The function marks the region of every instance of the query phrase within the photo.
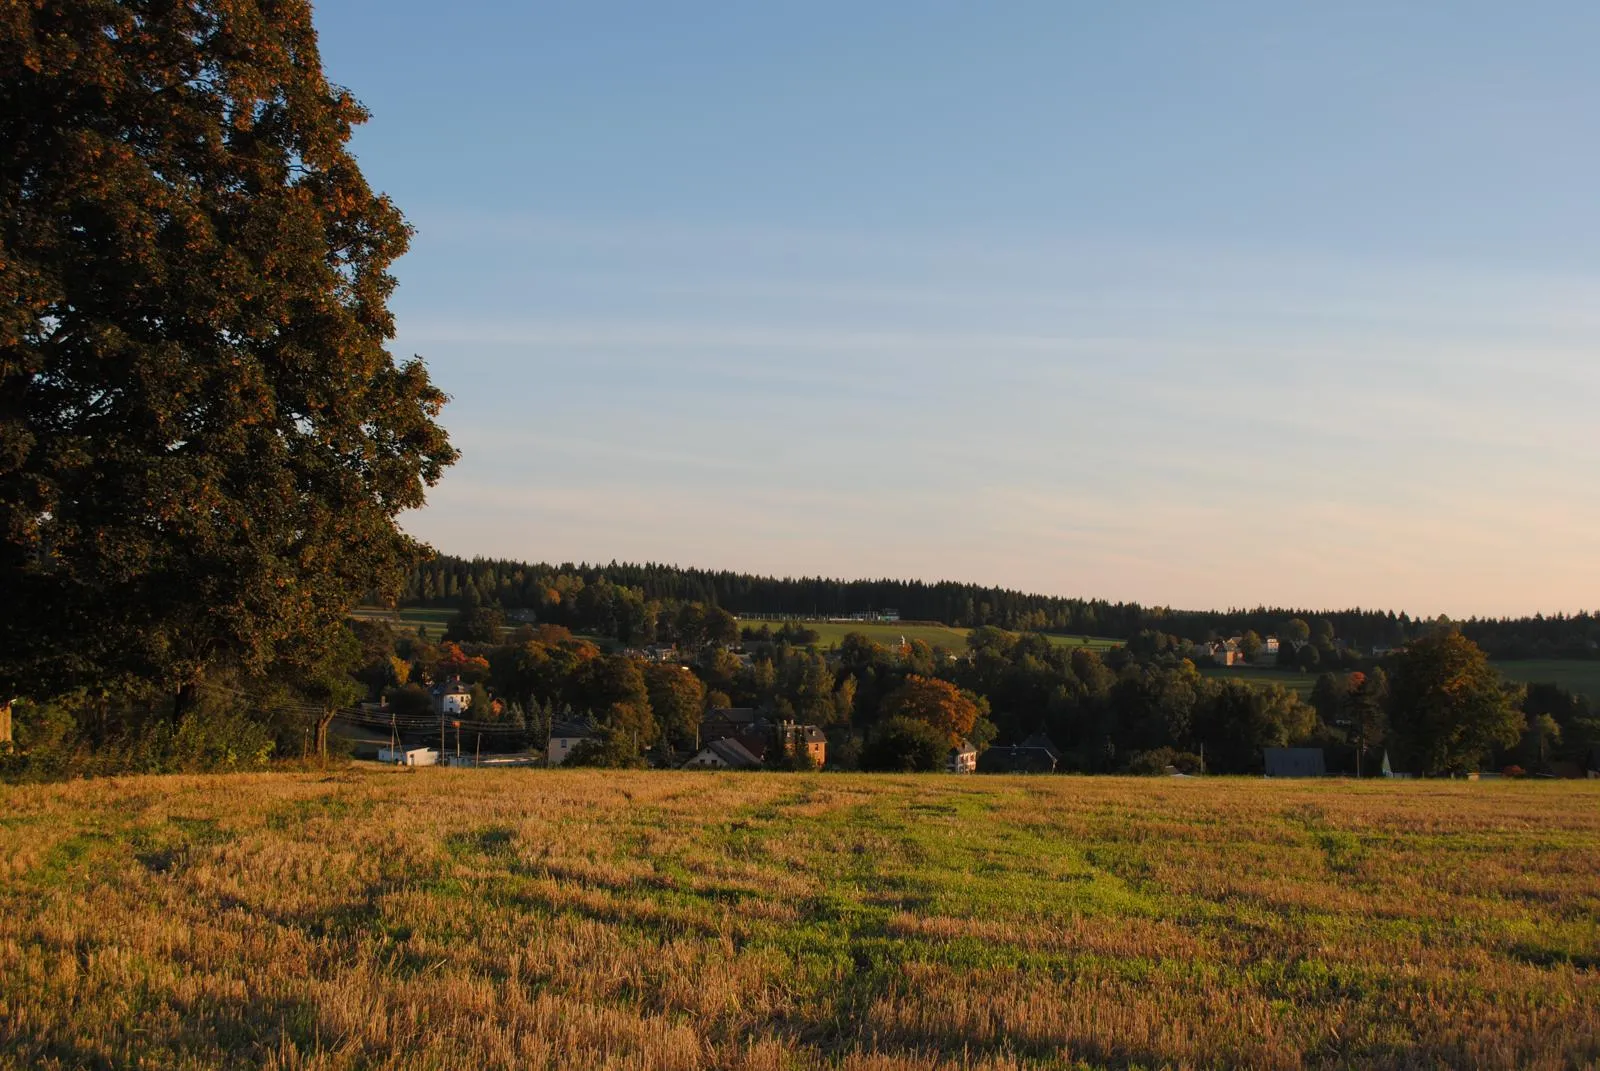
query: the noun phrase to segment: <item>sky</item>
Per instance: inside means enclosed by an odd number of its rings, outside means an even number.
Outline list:
[[[403,526],[446,553],[551,561],[654,561],[773,574],[947,579],[1183,608],[1364,606],[1461,617],[1600,608],[1600,64],[1600,6],[1592,3],[858,3],[425,3],[415,0],[323,0],[316,9],[324,67],[373,112],[352,143],[369,183],[393,196],[417,231],[396,272],[397,356],[420,354],[451,400],[442,417],[463,457]]]

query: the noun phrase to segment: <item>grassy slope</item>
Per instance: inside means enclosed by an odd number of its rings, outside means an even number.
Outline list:
[[[909,642],[920,639],[933,646],[941,646],[954,651],[965,650],[969,628],[938,625],[813,621],[799,622],[820,635],[819,645],[826,647],[837,644],[849,633],[858,632],[881,644],[897,644],[902,636]],[[1121,640],[1073,635],[1048,635],[1050,642],[1058,646],[1078,646],[1086,644],[1099,649],[1120,645]],[[776,629],[780,623],[741,619],[740,626],[758,628],[764,623]]]
[[[819,633],[821,647],[835,645],[851,632],[861,632],[881,644],[897,643],[902,636],[908,641],[920,639],[932,645],[954,650],[964,650],[969,629],[937,625],[862,623],[842,623],[811,621],[802,623]],[[419,625],[425,626],[433,639],[439,638],[456,612],[452,609],[411,607],[396,612],[364,608],[353,611],[354,617],[394,622],[407,631],[413,630]],[[1072,635],[1050,635],[1050,642],[1062,646],[1079,646],[1087,639],[1088,645],[1100,649],[1120,645],[1120,640]],[[764,623],[777,627],[778,623],[741,619],[740,626],[757,627]]]
[[[1493,665],[1506,677],[1514,681],[1558,684],[1572,692],[1588,696],[1600,702],[1600,660],[1531,660],[1496,661]]]
[[[353,770],[323,775],[153,778],[0,789],[0,1067],[98,1065],[376,1067],[927,1068],[1199,1065],[1572,1066],[1600,1056],[1600,784],[998,778]]]
[[[1224,668],[1205,669],[1201,672],[1207,676],[1239,679],[1255,683],[1281,685],[1299,693],[1302,698],[1308,698],[1315,684],[1317,675],[1265,666],[1237,666]]]
[[[1600,661],[1563,660],[1494,661],[1493,666],[1509,680],[1521,682],[1545,682],[1558,684],[1572,692],[1587,695],[1600,702]],[[1201,671],[1209,676],[1229,676],[1265,683],[1278,683],[1295,690],[1303,697],[1309,697],[1317,675],[1276,669],[1271,667],[1235,667]]]

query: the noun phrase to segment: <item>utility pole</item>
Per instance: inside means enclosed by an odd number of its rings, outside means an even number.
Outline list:
[[[475,766],[481,766],[481,732],[477,734],[475,758]]]
[[[460,720],[454,720],[453,723],[455,730],[455,756],[459,759],[461,754],[460,739]]]

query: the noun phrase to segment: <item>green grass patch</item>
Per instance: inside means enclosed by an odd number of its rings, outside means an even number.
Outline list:
[[[1573,693],[1587,696],[1600,702],[1600,660],[1530,659],[1522,660],[1497,661],[1492,664],[1507,679],[1521,683],[1548,683],[1557,685]]]
[[[836,646],[850,633],[859,633],[880,644],[890,646],[920,640],[932,646],[957,651],[965,650],[971,629],[934,624],[806,620],[793,622],[819,633],[819,647]],[[1102,651],[1120,645],[1122,641],[1104,637],[1060,634],[1045,634],[1051,645],[1069,647],[1086,646]],[[758,628],[765,624],[776,630],[783,622],[740,619],[741,628]]]

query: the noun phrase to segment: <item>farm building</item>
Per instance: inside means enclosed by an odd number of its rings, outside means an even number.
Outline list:
[[[1061,753],[1054,743],[1043,731],[1032,734],[1021,742],[1022,747],[1042,748],[1049,754],[1053,765],[1059,765],[1062,757]]]
[[[547,762],[550,767],[564,764],[572,749],[580,743],[596,736],[596,728],[592,723],[585,721],[558,721],[552,725],[550,737],[547,748]]]
[[[1057,757],[1051,748],[1024,743],[1020,745],[990,747],[977,757],[975,770],[982,773],[1051,773],[1056,769]]]
[[[408,766],[432,766],[438,764],[440,756],[437,749],[426,747],[412,747],[404,745],[391,745],[379,749],[378,760],[385,763]]]
[[[684,765],[684,769],[759,769],[763,761],[737,740],[730,738],[722,738],[709,742]]]
[[[1326,775],[1324,753],[1322,748],[1264,748],[1265,772],[1266,777],[1321,777]]]

